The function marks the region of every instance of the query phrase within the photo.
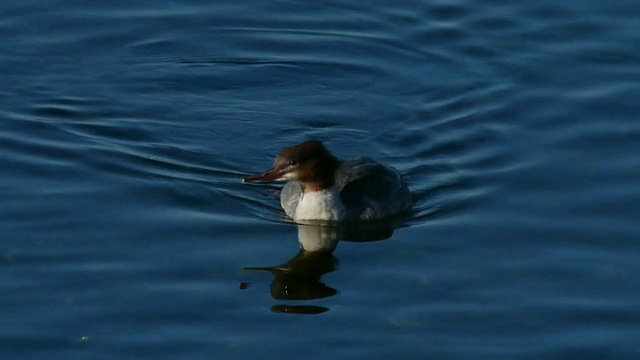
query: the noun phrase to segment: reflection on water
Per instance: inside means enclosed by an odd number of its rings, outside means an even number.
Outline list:
[[[361,242],[374,241],[390,238],[393,233],[393,227],[360,224],[348,225],[334,225],[318,222],[314,223],[297,224],[300,248],[297,254],[284,264],[267,267],[245,267],[244,270],[259,270],[272,272],[274,278],[270,287],[271,296],[276,300],[287,301],[295,301],[319,299],[333,296],[337,294],[338,290],[322,282],[322,276],[335,270],[339,260],[332,255],[340,240]],[[272,312],[303,314],[316,314],[326,312],[329,308],[313,305],[285,304],[279,304],[271,307]],[[241,284],[240,289],[246,289],[249,285]]]

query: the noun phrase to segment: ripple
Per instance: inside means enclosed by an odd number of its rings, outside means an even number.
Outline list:
[[[425,358],[565,357],[636,358],[638,306],[637,256],[639,184],[638,70],[637,29],[638,2],[471,2],[466,0],[417,2],[304,2],[288,0],[235,2],[60,2],[55,6],[27,0],[1,3],[0,42],[3,88],[0,92],[0,149],[5,156],[0,176],[3,310],[2,345],[11,357],[119,357],[255,358],[263,355],[360,358]],[[341,159],[369,155],[402,171],[415,195],[415,208],[407,215],[374,225],[377,242],[355,230],[350,241],[340,241],[328,262],[317,262],[322,271],[311,271],[292,221],[283,216],[275,186],[240,184],[240,177],[269,166],[280,148],[310,138],[321,138]],[[299,289],[330,288],[329,296],[316,299],[286,297],[287,282],[296,281]],[[247,266],[289,263],[289,278],[241,270]],[[316,313],[306,317],[286,316],[279,313]]]

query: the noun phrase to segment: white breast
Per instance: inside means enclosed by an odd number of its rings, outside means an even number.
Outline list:
[[[340,198],[339,191],[335,188],[329,188],[324,190],[305,193],[302,194],[297,206],[295,214],[295,220],[342,220],[346,217],[347,212]]]

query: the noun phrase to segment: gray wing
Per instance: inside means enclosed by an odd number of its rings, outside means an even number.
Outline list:
[[[370,158],[367,157],[343,162],[336,177],[337,185],[341,188],[340,195],[343,202],[348,208],[352,209],[350,217],[358,219],[373,219],[386,217],[407,209],[411,206],[411,194],[398,171],[377,162]]]

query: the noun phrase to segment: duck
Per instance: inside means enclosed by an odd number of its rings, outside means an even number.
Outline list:
[[[283,148],[277,155],[271,168],[259,174],[243,177],[242,182],[286,182],[280,194],[281,205],[286,214],[296,222],[317,220],[326,221],[358,221],[377,220],[389,217],[410,209],[412,205],[412,193],[399,171],[394,168],[380,163],[369,157],[365,157],[349,160],[341,160],[335,157],[320,140],[308,140],[296,145]]]

